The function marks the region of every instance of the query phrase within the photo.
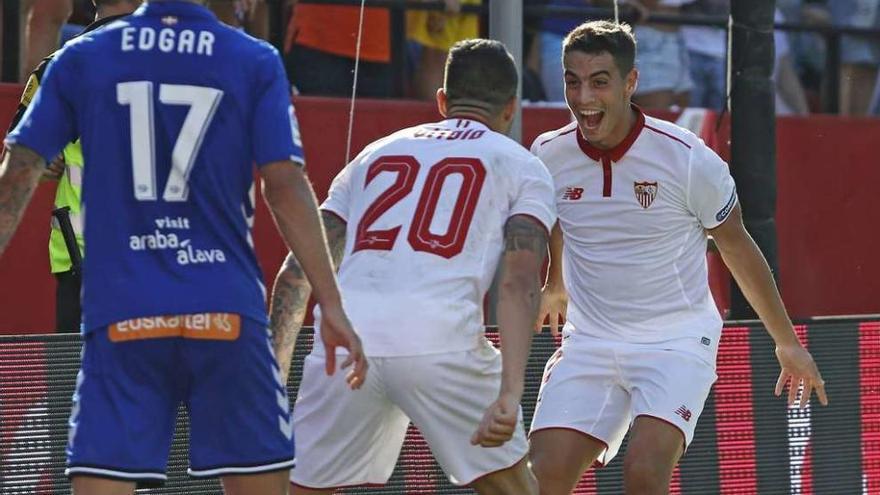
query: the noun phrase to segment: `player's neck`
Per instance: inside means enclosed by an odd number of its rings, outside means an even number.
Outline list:
[[[451,119],[463,119],[474,120],[483,124],[493,129],[492,123],[492,119],[489,113],[475,108],[452,107],[448,112],[446,118]]]
[[[118,4],[100,7],[97,9],[94,21],[99,21],[108,17],[131,14],[135,10],[136,6],[124,1]]]
[[[637,117],[636,110],[632,108],[632,106],[628,101],[626,110],[623,117],[619,123],[615,128],[613,132],[613,136],[608,139],[603,148],[608,149],[612,149],[616,147],[627,138],[638,120]]]

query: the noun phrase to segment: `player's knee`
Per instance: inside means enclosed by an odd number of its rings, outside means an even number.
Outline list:
[[[502,495],[511,494],[538,495],[538,483],[527,463],[525,458],[512,468],[491,474],[480,479],[474,482],[472,486],[479,495]]]
[[[627,495],[636,494],[640,495],[657,494],[663,494],[667,493],[668,486],[671,473],[667,467],[646,455],[627,455],[624,460],[624,482]]]
[[[541,495],[569,494],[572,487],[568,480],[571,476],[567,476],[565,463],[558,459],[553,459],[554,455],[551,453],[533,453],[531,456],[531,469],[537,479]]]

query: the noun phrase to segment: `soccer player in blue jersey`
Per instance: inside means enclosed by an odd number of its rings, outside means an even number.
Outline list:
[[[84,351],[70,420],[68,470],[76,494],[132,494],[136,483],[162,484],[179,403],[187,407],[191,420],[190,474],[221,477],[227,494],[286,494],[288,471],[294,461],[291,419],[282,371],[277,367],[265,306],[265,293],[249,233],[253,217],[253,163],[259,167],[264,195],[282,236],[299,261],[321,308],[323,345],[349,348],[347,383],[355,389],[362,384],[367,370],[360,343],[343,310],[313,192],[301,167],[303,156],[287,83],[278,53],[270,46],[223,25],[196,0],[150,0],[129,17],[85,35],[65,47],[50,64],[34,101],[6,142],[10,150],[0,167],[0,254],[4,250],[46,165],[66,144],[80,135],[86,163],[82,195],[88,251],[83,268]],[[334,352],[327,352],[326,372],[335,371]]]

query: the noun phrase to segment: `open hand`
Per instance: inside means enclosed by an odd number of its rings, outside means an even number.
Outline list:
[[[789,386],[788,397],[788,405],[796,403],[798,389],[803,385],[803,390],[799,403],[799,407],[804,408],[809,401],[814,389],[821,404],[826,406],[828,402],[825,390],[825,384],[810,353],[799,344],[784,346],[777,346],[775,353],[782,369],[775,388],[775,395],[780,396],[787,381]]]
[[[346,373],[346,381],[353,390],[361,387],[365,380],[368,367],[367,359],[363,352],[361,341],[341,307],[335,307],[329,308],[321,307],[321,338],[325,348],[326,372],[330,376],[336,371],[336,347],[342,347],[348,350],[348,356],[342,364],[341,369],[353,368]]]

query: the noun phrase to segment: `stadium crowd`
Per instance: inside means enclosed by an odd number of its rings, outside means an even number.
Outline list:
[[[634,100],[645,108],[694,107],[722,109],[726,102],[727,41],[725,29],[701,26],[682,26],[644,22],[652,13],[673,14],[728,15],[730,0],[619,0],[623,13],[635,19],[640,52],[638,63],[642,77]],[[282,9],[272,10],[266,0],[210,0],[209,5],[221,21],[239,27],[260,38],[269,38],[269,16],[284,15],[283,51],[289,79],[302,94],[346,96],[350,91],[359,9],[353,6],[309,4],[286,0]],[[461,12],[462,6],[482,4],[481,0],[443,0],[446,11],[410,10],[406,16],[406,84],[402,95],[394,93],[389,11],[383,8],[367,8],[360,54],[360,95],[370,97],[407,97],[431,100],[439,84],[447,51],[455,41],[487,34],[485,16]],[[821,113],[827,39],[815,32],[778,30],[775,34],[776,54],[777,114]],[[20,76],[23,81],[41,59],[81,31],[95,15],[89,0],[26,0],[21,3],[22,60]],[[583,19],[546,16],[525,18],[524,48],[525,65],[523,94],[525,100],[563,102],[560,48],[562,37]],[[842,115],[880,115],[880,37],[844,35],[840,44],[839,110]],[[880,0],[781,0],[777,2],[776,22],[801,24],[818,29],[833,27],[880,28]],[[610,7],[612,0],[525,0],[525,5]]]

